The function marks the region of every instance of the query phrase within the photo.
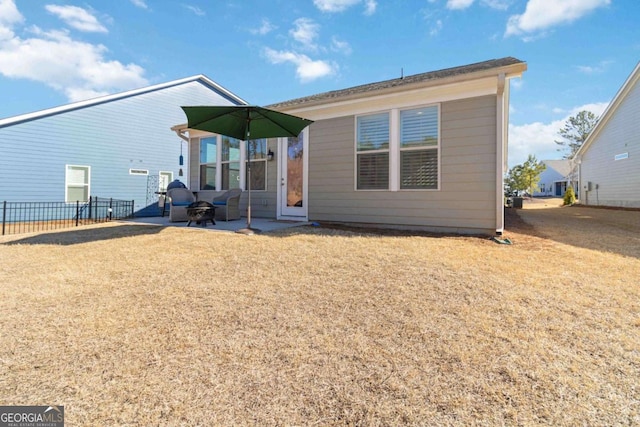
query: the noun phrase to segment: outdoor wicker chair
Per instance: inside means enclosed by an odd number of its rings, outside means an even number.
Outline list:
[[[192,203],[196,201],[196,198],[192,192],[185,188],[174,188],[167,191],[167,196],[170,200],[170,209],[169,220],[172,222],[185,222],[189,220],[187,213],[187,207]]]
[[[216,220],[222,220],[226,221],[240,219],[239,202],[242,190],[237,188],[226,191],[224,194],[213,198],[213,204],[216,208]]]

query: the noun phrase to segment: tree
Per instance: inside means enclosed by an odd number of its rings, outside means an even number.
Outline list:
[[[540,178],[540,174],[547,168],[542,162],[538,162],[535,156],[530,154],[527,159],[523,164],[515,166],[509,170],[506,179],[506,186],[513,191],[527,191],[530,195],[537,190]]]
[[[557,151],[564,152],[563,157],[565,159],[570,159],[574,157],[576,153],[581,147],[596,124],[598,120],[598,116],[589,111],[583,110],[568,119],[565,123],[563,128],[558,131],[558,135],[564,139],[556,142],[560,147]]]

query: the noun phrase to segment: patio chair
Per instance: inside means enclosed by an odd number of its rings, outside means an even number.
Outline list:
[[[185,188],[174,188],[167,191],[167,196],[170,200],[170,207],[169,220],[172,222],[184,222],[189,220],[187,213],[187,207],[192,203],[196,201],[196,198],[191,191]]]
[[[226,221],[240,219],[239,202],[242,190],[237,188],[226,191],[224,194],[213,198],[213,204],[216,208],[216,220],[222,220]]]

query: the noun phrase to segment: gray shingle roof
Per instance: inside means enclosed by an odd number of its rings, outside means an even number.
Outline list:
[[[478,72],[518,64],[525,64],[521,60],[511,57],[507,57],[472,64],[439,70],[373,83],[361,85],[345,89],[331,91],[309,96],[286,101],[269,105],[266,107],[276,109],[299,105],[310,102],[334,100],[343,97],[371,92],[408,85],[415,83],[431,81]]]

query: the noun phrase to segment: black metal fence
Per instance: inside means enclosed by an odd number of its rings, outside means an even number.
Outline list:
[[[90,197],[88,202],[75,202],[71,203],[61,202],[2,202],[0,215],[2,235],[9,234],[17,234],[73,227],[133,217],[134,213],[134,201],[128,201],[96,197]]]

